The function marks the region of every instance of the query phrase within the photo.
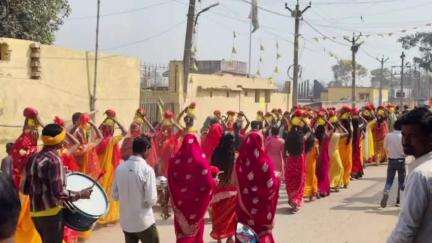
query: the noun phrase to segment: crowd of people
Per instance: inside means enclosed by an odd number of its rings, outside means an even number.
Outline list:
[[[94,114],[73,113],[70,127],[62,118],[56,117],[46,126],[35,108],[25,108],[23,131],[14,143],[7,144],[8,157],[3,160],[2,171],[12,177],[16,190],[20,189],[21,208],[15,238],[17,242],[76,242],[78,238],[86,239],[91,236],[91,231],[77,232],[64,226],[60,218],[62,200],[76,200],[89,198],[92,192],[89,188],[76,192],[66,191],[63,170],[81,172],[97,180],[106,192],[110,205],[107,214],[98,220],[98,224],[105,225],[120,222],[125,233],[126,242],[137,242],[146,238],[153,242],[159,242],[152,209],[157,200],[155,176],[167,177],[177,242],[203,242],[204,218],[208,211],[212,222],[211,237],[218,241],[234,242],[237,222],[248,226],[256,232],[261,242],[275,242],[272,232],[280,188],[284,184],[292,214],[298,212],[301,208],[305,199],[311,201],[329,196],[349,187],[351,181],[363,178],[366,163],[377,165],[387,161],[386,136],[393,128],[398,116],[405,112],[393,105],[375,107],[370,104],[360,109],[344,106],[338,109],[332,107],[318,109],[296,106],[290,112],[276,109],[266,113],[258,111],[255,119],[251,121],[243,112],[228,111],[224,114],[217,110],[207,118],[200,130],[196,129],[196,104],[192,103],[175,116],[173,112],[160,110],[162,121],[149,121],[145,109],[138,109],[128,130],[118,122],[116,112],[111,109],[104,111],[105,118],[99,126],[92,122]],[[137,198],[142,194],[145,187],[145,202],[137,205],[131,197]],[[147,209],[137,216],[133,212],[134,207]],[[129,193],[131,180],[139,184]],[[44,146],[37,145],[40,138]],[[136,178],[129,175],[132,170]],[[42,136],[38,135],[42,126]]]

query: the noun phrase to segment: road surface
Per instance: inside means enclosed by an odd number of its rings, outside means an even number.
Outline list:
[[[352,181],[348,189],[344,189],[337,193],[334,193],[329,197],[311,202],[306,202],[301,211],[294,215],[290,214],[286,194],[282,189],[277,212],[274,234],[277,242],[304,243],[358,243],[384,243],[392,230],[397,220],[399,209],[394,206],[395,196],[395,189],[390,197],[388,207],[384,209],[379,207],[385,180],[386,166],[383,166],[371,166],[366,169],[366,174],[363,179]],[[87,241],[91,243],[108,242],[124,242],[123,235],[119,224],[96,229],[91,239]],[[175,237],[172,219],[165,221],[158,219],[157,224],[161,243],[175,242]],[[206,223],[205,242],[217,242],[210,238],[209,233],[211,229],[211,223]]]

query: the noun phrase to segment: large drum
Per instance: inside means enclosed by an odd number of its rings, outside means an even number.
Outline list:
[[[64,219],[65,223],[68,227],[77,231],[85,231],[90,230],[94,223],[102,216],[106,214],[109,206],[106,194],[102,187],[90,177],[84,174],[73,172],[75,173],[68,174],[66,178],[66,189],[72,191],[80,191],[93,186],[93,191],[89,199],[81,199],[74,202],[65,202],[64,215]]]

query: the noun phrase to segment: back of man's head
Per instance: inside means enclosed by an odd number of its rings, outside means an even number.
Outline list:
[[[151,145],[150,138],[144,135],[141,136],[134,139],[132,148],[133,154],[138,154],[142,155],[144,152],[148,151],[151,147]]]
[[[11,154],[14,144],[15,143],[7,143],[6,146],[6,150],[7,154]]]
[[[6,174],[0,172],[0,242],[12,238],[15,233],[16,228],[21,207],[20,201],[16,190],[12,181],[12,178]]]

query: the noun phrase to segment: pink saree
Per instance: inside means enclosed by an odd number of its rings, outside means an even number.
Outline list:
[[[274,165],[263,149],[263,141],[258,133],[250,133],[247,137],[240,150],[239,156],[235,165],[235,169],[238,181],[239,199],[239,203],[237,211],[238,221],[251,227],[259,236],[259,242],[264,243],[274,243],[275,241],[272,232],[279,193],[279,188],[280,182],[275,173]]]
[[[188,133],[183,139],[181,147],[174,157],[169,161],[167,175],[168,173],[168,183],[171,196],[171,200],[174,213],[174,221],[177,243],[203,243],[204,223],[204,218],[216,187],[216,182],[211,175],[210,165],[200,147],[196,136]]]

